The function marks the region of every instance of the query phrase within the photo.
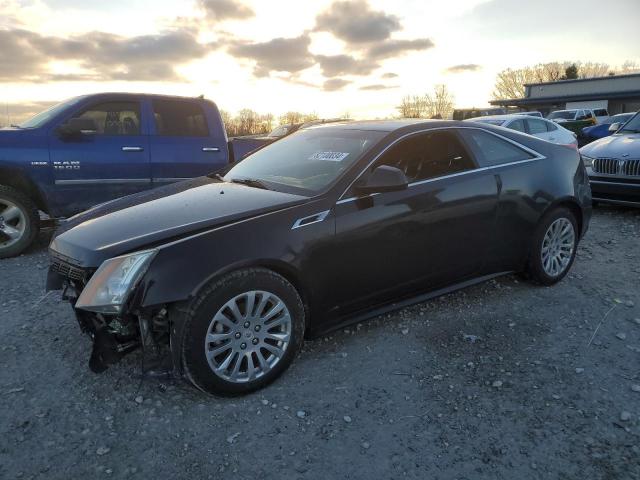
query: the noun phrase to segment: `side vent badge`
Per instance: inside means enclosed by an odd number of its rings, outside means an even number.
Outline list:
[[[305,217],[296,220],[292,227],[292,230],[310,225],[316,223],[322,222],[329,214],[330,210],[325,211],[321,212]]]

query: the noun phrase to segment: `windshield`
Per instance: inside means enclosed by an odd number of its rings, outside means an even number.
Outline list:
[[[564,110],[563,111],[559,111],[553,112],[548,116],[548,119],[566,119],[570,120],[574,119],[575,115],[576,115],[576,111]]]
[[[388,132],[322,127],[301,130],[267,146],[250,155],[235,166],[223,177],[225,181],[244,180],[256,180],[273,189],[293,190],[297,193],[312,195],[319,193],[330,185],[344,172],[359,159]]]
[[[617,133],[640,133],[640,113],[638,113],[621,128]]]
[[[37,128],[41,126],[60,112],[66,108],[78,102],[82,97],[76,97],[57,104],[39,113],[22,123],[17,126],[20,128]]]

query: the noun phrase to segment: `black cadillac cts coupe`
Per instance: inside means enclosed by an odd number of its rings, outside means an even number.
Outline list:
[[[217,394],[239,394],[255,390],[274,380],[290,365],[302,345],[303,338],[510,272],[522,272],[538,284],[551,285],[562,279],[572,265],[579,240],[586,232],[591,213],[591,196],[586,171],[577,151],[513,131],[480,124],[439,121],[385,121],[336,124],[304,129],[258,151],[226,171],[100,205],[67,221],[52,241],[48,289],[64,289],[82,329],[94,339],[90,367],[99,372],[136,347],[152,352],[165,351],[173,369],[204,391]]]

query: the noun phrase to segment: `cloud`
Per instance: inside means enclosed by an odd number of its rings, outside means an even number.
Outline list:
[[[340,90],[351,82],[348,81],[343,79],[336,78],[334,79],[330,79],[324,82],[323,87],[324,91],[335,91]]]
[[[368,85],[362,86],[358,89],[360,90],[367,91],[377,91],[389,89],[394,89],[399,87],[396,85],[374,84],[370,84],[372,85]]]
[[[327,56],[325,55],[316,55],[315,59],[319,64],[322,70],[323,75],[327,77],[333,77],[343,75],[367,75],[380,66],[377,63],[366,60],[359,60],[349,55],[344,54]]]
[[[380,60],[398,56],[406,53],[410,51],[415,51],[426,50],[434,47],[435,45],[432,40],[424,38],[426,39],[404,40],[400,39],[392,40],[377,44],[368,49],[367,53],[367,57],[371,59]]]
[[[392,72],[388,72],[388,73],[383,74],[381,78],[386,79],[390,79],[398,77],[398,74]]]
[[[334,2],[328,9],[317,15],[315,31],[328,31],[338,38],[353,44],[381,41],[388,39],[393,32],[402,29],[398,17],[379,11],[372,10],[366,0],[358,0],[348,1],[340,0]]]
[[[273,71],[295,73],[310,67],[314,64],[313,57],[309,50],[309,46],[311,41],[308,35],[304,34],[294,38],[276,38],[266,42],[256,43],[236,42],[228,47],[228,53],[235,57],[251,59],[256,62],[254,72],[256,76],[261,77],[269,75]]]
[[[198,0],[198,6],[205,12],[207,19],[221,21],[231,19],[236,19],[241,20],[253,17],[255,13],[250,7],[236,0]]]
[[[459,64],[447,68],[444,72],[451,73],[456,73],[473,72],[481,70],[483,66],[476,64]]]
[[[199,44],[193,31],[189,30],[172,30],[153,35],[126,37],[104,32],[90,32],[65,38],[52,36],[46,36],[24,29],[0,29],[0,81],[29,81],[33,82],[50,81],[94,80],[101,81],[116,80],[145,81],[164,81],[181,79],[174,67],[203,57],[216,46]],[[50,72],[48,64],[53,61],[70,62],[79,66],[83,72],[75,74],[57,74]]]
[[[52,106],[59,102],[49,101],[36,101],[38,102],[10,103],[3,105],[0,109],[0,125],[11,123],[19,123]]]

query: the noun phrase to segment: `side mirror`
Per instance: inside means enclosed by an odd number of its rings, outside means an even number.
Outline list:
[[[374,169],[374,170],[362,184],[356,186],[356,190],[360,193],[367,194],[384,192],[399,191],[407,188],[408,184],[408,181],[403,171],[395,167],[385,165],[381,165]]]
[[[79,137],[83,135],[89,135],[97,133],[97,126],[94,120],[86,118],[71,118],[68,122],[61,125],[57,128],[57,134],[64,138]]]
[[[621,127],[621,122],[614,122],[608,127],[608,131],[614,133]]]

